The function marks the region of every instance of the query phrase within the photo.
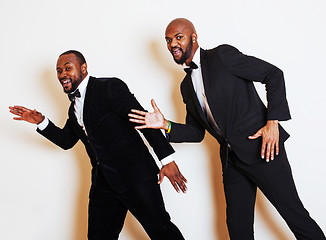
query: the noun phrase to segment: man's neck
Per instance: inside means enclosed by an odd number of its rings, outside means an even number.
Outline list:
[[[197,43],[196,45],[194,45],[192,53],[190,57],[186,60],[185,64],[188,66],[190,66],[190,64],[192,61],[195,54],[199,47]]]

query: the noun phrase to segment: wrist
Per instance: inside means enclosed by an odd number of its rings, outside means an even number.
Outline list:
[[[42,123],[44,121],[45,117],[46,116],[41,115],[41,116],[40,120],[36,123],[38,124]]]
[[[274,125],[278,124],[278,120],[268,120],[267,123],[270,124]]]
[[[163,128],[165,131],[169,131],[170,125],[171,124],[170,121],[166,120],[165,118],[163,124]]]

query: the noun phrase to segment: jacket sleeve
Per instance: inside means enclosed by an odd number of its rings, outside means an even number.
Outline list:
[[[136,109],[144,111],[144,109],[130,91],[125,83],[119,79],[114,78],[109,81],[109,85],[107,94],[108,100],[112,105],[114,109],[120,116],[124,120],[128,122],[135,128],[136,124],[129,121],[128,115],[131,111],[131,109]],[[154,129],[144,129],[140,130],[154,151],[159,160],[161,160],[175,152],[174,150],[160,130]]]
[[[226,69],[235,75],[241,78],[251,81],[260,82],[265,85],[266,90],[267,94],[267,120],[288,120],[291,118],[287,100],[286,95],[285,85],[283,73],[280,69],[273,65],[267,62],[252,56],[249,56],[242,53],[237,49],[229,45],[222,45],[217,48],[219,57]]]
[[[186,98],[185,99],[184,86],[184,81],[181,85],[181,92],[183,99],[183,100],[186,105],[186,111],[187,111],[185,124],[171,122],[171,131],[169,135],[169,141],[172,142],[178,142],[176,143],[185,142],[201,142],[203,139],[205,135],[205,129],[196,121],[195,117],[191,115],[191,111],[189,111],[188,107],[190,106],[187,104],[193,104],[191,103],[186,104],[188,102]]]
[[[201,142],[203,139],[205,135],[205,129],[203,128],[195,122],[188,119],[191,119],[191,115],[187,114],[186,119],[186,124],[171,122],[171,131],[169,135],[169,141],[172,142],[178,143],[187,142]]]
[[[41,131],[42,130],[37,129],[38,134],[39,133],[58,146],[65,150],[72,148],[77,142],[79,139],[74,132],[71,125],[72,124],[68,118],[65,125],[62,129],[56,126],[55,126],[50,120],[48,125],[45,129]]]

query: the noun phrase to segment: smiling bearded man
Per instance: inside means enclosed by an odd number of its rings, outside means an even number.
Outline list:
[[[170,217],[165,208],[161,191],[158,183],[157,174],[159,173],[159,184],[163,179],[164,175],[168,177],[176,190],[186,192],[185,179],[180,172],[171,155],[175,152],[163,135],[160,130],[146,130],[142,132],[163,166],[160,173],[154,159],[138,133],[134,128],[135,124],[131,124],[128,120],[128,113],[133,108],[142,108],[125,83],[117,78],[97,78],[88,76],[86,61],[81,53],[72,50],[61,54],[57,62],[57,77],[71,102],[66,123],[63,129],[59,128],[41,114],[35,110],[31,110],[21,106],[10,107],[10,112],[18,116],[14,120],[23,120],[37,125],[37,131],[42,135],[63,149],[71,149],[79,140],[83,142],[92,164],[92,183],[89,198],[89,208],[88,239],[93,240],[109,239],[114,240],[119,238],[128,209],[141,224],[151,239],[158,240],[180,240],[184,239],[178,228],[171,222]]]

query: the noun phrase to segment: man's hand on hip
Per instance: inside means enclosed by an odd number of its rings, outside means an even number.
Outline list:
[[[267,121],[267,124],[257,132],[253,135],[248,137],[250,139],[257,139],[258,137],[262,137],[261,157],[263,160],[266,156],[266,160],[268,163],[270,159],[274,161],[274,154],[278,155],[279,153],[279,137],[278,120],[269,120],[271,121]]]

